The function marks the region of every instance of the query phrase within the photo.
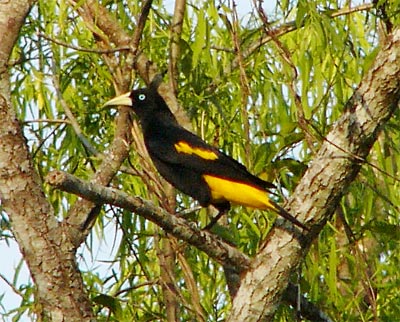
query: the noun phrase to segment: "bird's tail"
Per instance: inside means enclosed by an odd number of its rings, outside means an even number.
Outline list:
[[[308,228],[302,223],[293,216],[283,208],[276,203],[271,200],[269,200],[270,205],[272,205],[272,210],[273,210],[279,215],[285,219],[289,221],[293,224],[305,230],[309,231],[309,228]]]

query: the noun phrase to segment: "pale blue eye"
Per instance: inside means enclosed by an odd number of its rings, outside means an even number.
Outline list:
[[[138,94],[138,98],[140,101],[144,101],[146,99],[146,95],[144,94],[140,94],[139,96]]]

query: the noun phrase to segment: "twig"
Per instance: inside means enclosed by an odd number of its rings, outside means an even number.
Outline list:
[[[1,279],[12,289],[14,293],[18,295],[22,298],[24,298],[23,294],[21,294],[21,293],[18,289],[18,288],[14,286],[12,282],[11,282],[2,274],[0,274],[0,279]]]
[[[38,123],[61,124],[71,124],[71,121],[63,119],[33,119],[31,120],[25,120],[22,122],[23,124]]]
[[[242,94],[241,97],[241,109],[243,129],[244,133],[245,145],[245,154],[246,162],[247,166],[251,167],[250,159],[251,151],[250,144],[246,143],[251,141],[250,136],[250,132],[249,117],[247,109],[248,99],[251,93],[249,84],[245,69],[243,56],[239,40],[239,20],[236,8],[237,6],[235,1],[232,1],[232,26],[231,33],[233,40],[237,59],[239,64],[240,82]]]
[[[341,17],[339,16],[348,15],[355,12],[366,11],[370,10],[374,8],[374,4],[370,3],[371,4],[364,4],[357,6],[349,8],[343,8],[333,12],[329,12],[321,11],[320,14],[324,14],[332,18]],[[304,21],[301,25],[297,25],[295,21],[292,21],[287,23],[283,24],[275,29],[271,30],[275,37],[279,37],[286,34],[301,28],[303,27]],[[246,51],[243,51],[243,55],[245,59],[252,55],[256,51],[262,46],[272,40],[271,34],[267,34],[259,38],[259,40],[254,42],[253,45],[249,47]],[[232,69],[236,69],[239,63],[236,58],[232,64]]]
[[[53,59],[52,64],[53,73],[52,78],[53,84],[55,88],[57,96],[59,102],[63,108],[65,113],[68,118],[73,129],[79,139],[90,154],[95,156],[99,154],[97,150],[89,141],[85,136],[82,131],[77,121],[67,103],[64,99],[60,88],[58,76],[54,60]]]
[[[289,85],[288,83],[288,88],[293,97],[296,108],[297,114],[298,123],[302,131],[304,132],[306,140],[310,149],[314,152],[314,146],[313,141],[315,141],[315,136],[311,132],[309,127],[309,123],[305,116],[302,100],[301,96],[297,93],[296,88],[296,84],[298,77],[297,69],[292,60],[291,54],[288,49],[278,38],[273,31],[270,30],[270,24],[268,20],[267,16],[262,7],[262,1],[258,0],[259,5],[257,7],[257,1],[254,0],[254,4],[256,7],[258,13],[263,24],[264,30],[266,34],[270,36],[271,40],[275,43],[279,53],[283,60],[290,68],[292,72],[292,76]]]
[[[212,46],[211,44],[210,49],[213,49],[217,51],[221,51],[230,53],[234,54],[235,53],[235,49],[229,48],[213,45]],[[207,48],[205,47],[201,48],[203,49]]]
[[[138,53],[138,50],[141,38],[145,25],[149,13],[151,8],[152,2],[154,0],[146,0],[144,4],[143,5],[142,10],[139,17],[130,45],[130,49],[132,53],[134,58],[133,59],[135,60]]]
[[[325,137],[314,127],[313,126],[315,133],[317,133],[321,139],[322,140],[327,142],[339,150],[343,152],[358,162],[361,163],[368,165],[379,172],[392,179],[397,182],[400,182],[400,179],[397,177],[380,168],[376,165],[370,162],[366,159],[356,155],[345,149],[341,147],[331,140],[326,137]],[[385,200],[391,204],[391,205],[395,207],[389,200]]]
[[[182,30],[183,21],[185,12],[186,4],[186,0],[176,0],[175,3],[174,13],[172,21],[170,36],[170,55],[169,72],[169,76],[170,86],[176,96],[178,84],[177,86],[178,70],[178,62],[180,55],[180,42]]]
[[[91,49],[83,47],[73,45],[53,38],[41,32],[37,32],[38,37],[40,37],[50,41],[61,46],[75,50],[83,52],[93,53],[100,54],[108,54],[117,52],[130,50],[130,46],[124,46],[115,48],[107,49]]]
[[[155,279],[144,282],[135,284],[133,286],[127,287],[116,292],[114,293],[116,294],[112,295],[116,297],[124,293],[127,293],[132,291],[144,287],[149,286],[151,287],[158,284],[159,283],[159,279]]]
[[[293,303],[300,301],[299,305],[301,310],[300,313],[301,317],[305,318],[308,320],[315,322],[333,322],[330,318],[314,304],[307,300],[308,299],[300,294],[300,299],[298,299],[299,289],[295,284],[289,283],[288,287],[285,291],[283,295],[283,299],[289,303],[293,305]]]
[[[361,240],[357,240],[354,234],[346,220],[345,216],[341,207],[338,207],[337,214],[341,221],[347,238],[349,241],[349,246],[353,253],[355,258],[357,258],[356,262],[359,263],[358,267],[358,271],[363,274],[363,278],[359,279],[365,294],[364,298],[365,304],[371,307],[371,310],[375,318],[374,321],[378,320],[376,297],[377,296],[374,288],[371,282],[373,275],[370,270],[370,267],[368,263],[368,258],[366,255],[364,246],[360,246]]]

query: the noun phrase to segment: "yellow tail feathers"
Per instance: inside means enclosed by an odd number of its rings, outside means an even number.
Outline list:
[[[220,202],[228,201],[236,204],[258,209],[271,209],[276,211],[278,210],[270,200],[265,190],[247,184],[209,175],[203,175],[204,179],[210,188],[213,202]]]
[[[300,222],[283,208],[281,207],[269,198],[265,190],[244,183],[232,181],[231,180],[213,176],[214,175],[203,175],[203,177],[211,191],[212,202],[215,203],[228,201],[240,205],[263,210],[270,209],[297,226],[309,231],[309,229],[305,225]]]

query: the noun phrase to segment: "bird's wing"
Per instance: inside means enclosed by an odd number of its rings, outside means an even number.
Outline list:
[[[151,157],[172,164],[177,165],[183,168],[190,169],[198,173],[211,175],[264,188],[276,188],[273,184],[265,181],[249,173],[246,167],[222,152],[206,143],[202,139],[181,127],[172,127],[170,126],[163,129],[157,129],[156,133],[149,135],[145,135],[145,139],[148,151]]]

